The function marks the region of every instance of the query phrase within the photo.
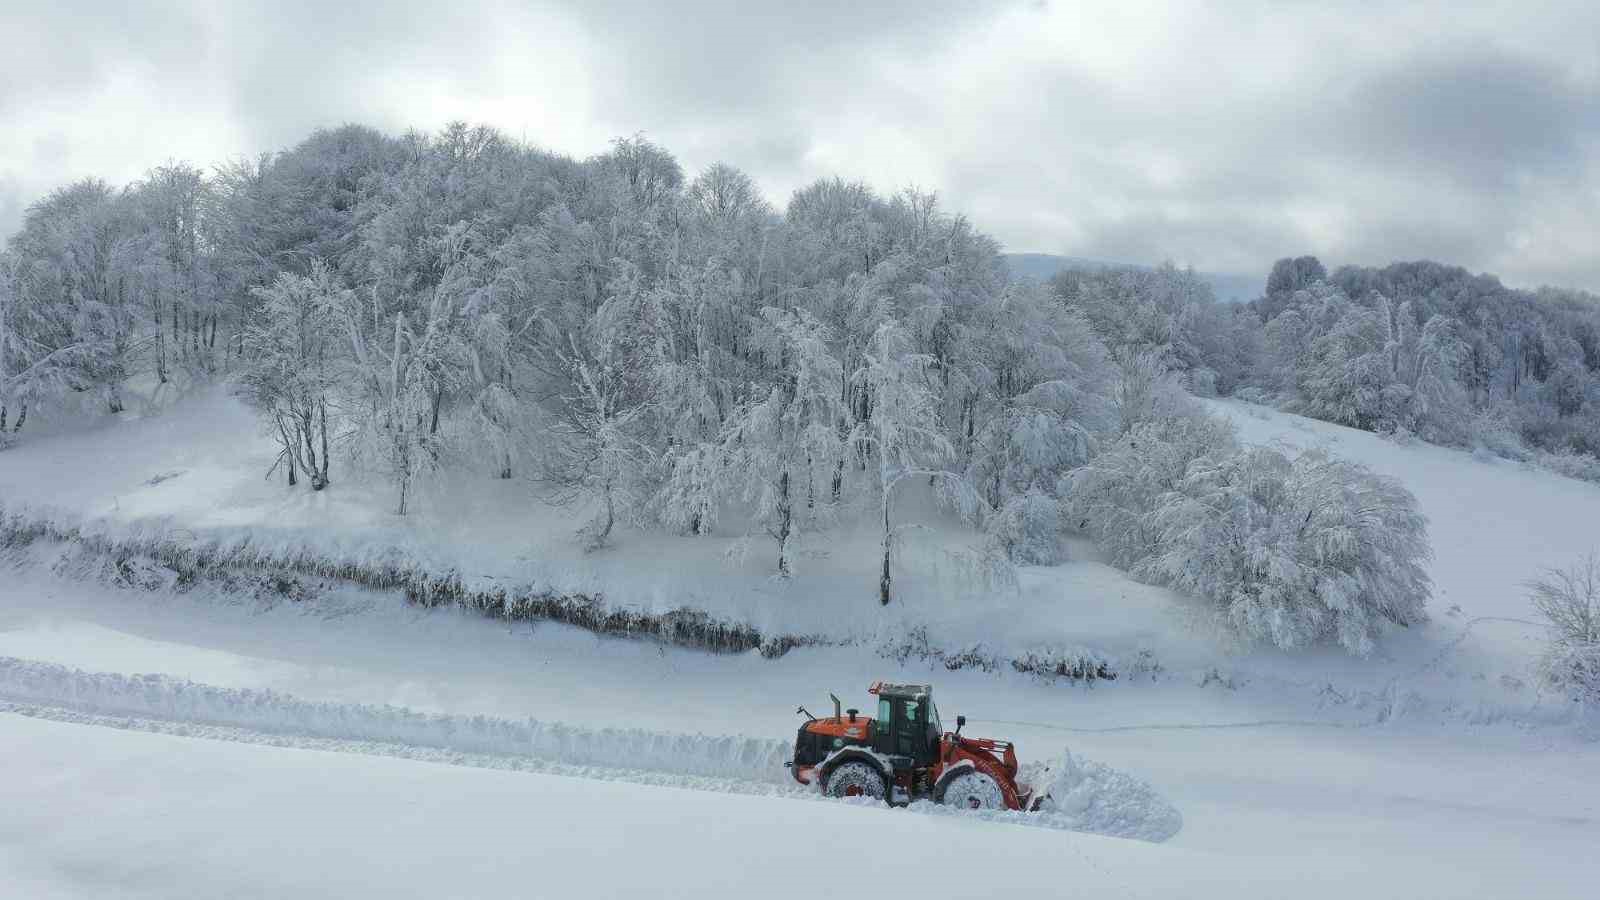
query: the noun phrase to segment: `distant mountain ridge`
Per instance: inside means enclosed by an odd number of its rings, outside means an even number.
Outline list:
[[[1129,267],[1138,268],[1153,268],[1149,265],[1112,262],[1075,257],[1036,253],[1008,253],[1003,256],[1014,275],[1045,280],[1065,269],[1073,268],[1096,269]],[[1211,286],[1218,300],[1244,302],[1258,298],[1264,292],[1265,274],[1260,276],[1198,272],[1197,274]]]

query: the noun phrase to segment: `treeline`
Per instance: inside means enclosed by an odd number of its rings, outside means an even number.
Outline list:
[[[1281,259],[1271,271],[1263,297],[1245,305],[1215,304],[1199,280],[1174,269],[1063,272],[1051,281],[1056,293],[1088,316],[1111,347],[1157,348],[1174,369],[1184,372],[1196,393],[1237,394],[1313,417],[1367,430],[1521,457],[1530,456],[1572,475],[1600,477],[1600,297],[1548,287],[1534,292],[1509,289],[1493,277],[1431,262],[1396,263],[1382,268],[1346,266],[1329,273],[1315,257]]]
[[[1065,530],[1089,530],[1141,577],[1183,588],[1212,603],[1222,622],[1250,637],[1292,647],[1330,638],[1364,654],[1384,621],[1406,624],[1424,615],[1426,542],[1409,493],[1354,466],[1249,453],[1181,389],[1234,391],[1259,380],[1265,331],[1254,309],[1218,304],[1193,273],[1163,270],[1062,277],[1049,286],[1010,278],[995,242],[922,191],[887,196],[837,178],[806,185],[775,210],[744,173],[720,163],[690,177],[667,151],[640,137],[615,141],[608,152],[581,161],[545,152],[481,127],[455,126],[394,138],[360,126],[320,132],[290,150],[213,171],[172,164],[125,188],[80,181],[33,205],[0,260],[0,420],[15,441],[30,411],[73,399],[116,413],[130,392],[223,379],[256,410],[280,449],[272,472],[299,490],[325,490],[347,476],[386,478],[399,514],[414,507],[417,482],[444,470],[539,482],[542,497],[584,509],[580,540],[593,549],[615,540],[617,523],[688,535],[755,533],[771,540],[779,576],[806,560],[795,543],[849,514],[875,523],[881,564],[875,596],[891,601],[896,549],[910,526],[895,506],[913,492],[930,496],[984,535],[994,561],[1058,562]]]
[[[608,152],[581,162],[526,146],[488,129],[454,125],[439,133],[391,137],[357,126],[319,133],[293,149],[207,174],[187,165],[166,166],[124,190],[85,180],[35,204],[6,251],[0,394],[13,437],[36,406],[78,396],[117,412],[130,382],[169,383],[224,375],[261,414],[281,447],[278,466],[287,482],[324,490],[345,466],[391,479],[398,513],[413,506],[415,481],[448,466],[540,481],[553,497],[597,510],[582,535],[591,547],[607,543],[618,520],[699,535],[737,502],[776,543],[778,572],[791,570],[795,537],[824,527],[843,505],[870,501],[883,525],[882,600],[891,597],[891,556],[901,530],[893,506],[901,484],[929,484],[942,501],[974,523],[1009,523],[1029,491],[1053,493],[1058,472],[1083,461],[1111,416],[1105,353],[1086,323],[1038,286],[1010,282],[993,240],[916,190],[882,198],[861,184],[825,179],[796,192],[783,211],[772,209],[745,173],[717,164],[688,179],[672,156],[643,138],[618,139]]]

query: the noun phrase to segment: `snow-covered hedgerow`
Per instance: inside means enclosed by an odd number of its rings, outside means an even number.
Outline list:
[[[780,656],[795,647],[826,642],[821,638],[805,635],[768,635],[748,623],[723,620],[689,607],[655,613],[611,603],[602,593],[468,581],[454,565],[435,565],[393,546],[355,554],[291,541],[266,546],[257,531],[242,530],[200,535],[188,530],[170,531],[156,524],[75,523],[48,516],[0,509],[0,549],[22,547],[41,541],[55,541],[122,565],[142,558],[171,571],[173,584],[180,588],[203,582],[233,583],[239,573],[330,578],[367,588],[400,591],[409,602],[424,606],[455,606],[498,618],[547,620],[570,624],[599,634],[650,638],[697,649],[734,653],[759,650],[768,657]]]
[[[954,648],[941,647],[933,642],[926,627],[919,624],[907,629],[902,635],[877,646],[878,654],[902,665],[911,660],[918,660],[952,671],[971,669],[991,673],[1010,670],[1051,682],[1061,679],[1090,683],[1100,680],[1115,680],[1118,676],[1117,661],[1103,653],[1084,647],[1060,647],[1036,648],[1008,658],[995,653],[980,643]],[[1141,660],[1140,667],[1148,669],[1149,660]]]
[[[97,579],[137,590],[186,592],[202,586],[228,597],[306,601],[336,583],[400,593],[408,602],[430,607],[452,606],[495,618],[555,621],[607,636],[653,640],[716,653],[757,652],[772,660],[796,648],[871,643],[875,640],[834,634],[782,632],[721,618],[688,606],[656,612],[620,604],[597,591],[558,590],[546,587],[464,579],[456,566],[423,558],[398,548],[358,550],[326,546],[314,548],[289,540],[268,544],[266,533],[249,529],[201,534],[185,529],[172,530],[149,523],[72,522],[71,517],[29,512],[8,513],[0,506],[0,553],[48,545],[49,565],[59,574]],[[875,646],[881,655],[898,660],[919,659],[953,670],[967,668],[993,673],[1011,670],[1054,679],[1095,680],[1116,678],[1116,660],[1087,647],[1057,648],[1008,656],[977,645],[934,641],[923,626]]]
[[[1142,423],[1088,466],[1071,475],[1073,501],[1084,526],[1103,541],[1119,563],[1144,580],[1177,588],[1209,602],[1223,623],[1241,636],[1289,649],[1332,639],[1357,656],[1370,654],[1385,622],[1403,626],[1423,621],[1431,584],[1423,565],[1430,556],[1425,520],[1411,494],[1396,481],[1314,449],[1293,457],[1275,448],[1239,448],[1224,424],[1190,415]]]

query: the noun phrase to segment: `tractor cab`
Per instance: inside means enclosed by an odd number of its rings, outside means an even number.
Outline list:
[[[933,699],[931,685],[890,683],[878,681],[869,688],[869,693],[878,697],[878,712],[874,721],[873,738],[873,751],[891,758],[909,758],[911,767],[924,767],[938,760],[943,729]]]

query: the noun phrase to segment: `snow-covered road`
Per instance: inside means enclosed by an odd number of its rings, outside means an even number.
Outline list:
[[[0,786],[0,871],[14,897],[660,897],[690,891],[702,897],[815,897],[819,879],[845,879],[862,890],[938,896],[1271,897],[1589,897],[1594,872],[1580,842],[1529,849],[1526,823],[1502,822],[1496,853],[1459,841],[1461,829],[1443,829],[1402,844],[1374,842],[1359,853],[1319,843],[1238,844],[1226,851],[1192,849],[907,813],[870,804],[794,803],[772,798],[432,764],[418,761],[240,744],[108,729],[0,714],[0,755],[8,761]]]

